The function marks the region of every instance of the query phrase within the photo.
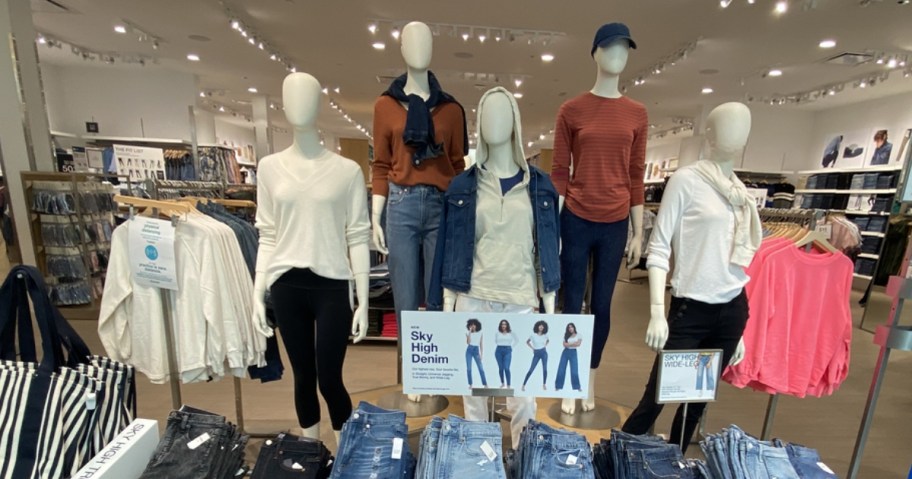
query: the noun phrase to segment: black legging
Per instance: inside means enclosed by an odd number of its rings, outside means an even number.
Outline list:
[[[271,296],[279,330],[293,370],[295,385],[295,405],[300,426],[307,429],[320,421],[320,405],[317,395],[317,382],[329,409],[333,430],[340,430],[352,411],[351,399],[343,383],[343,365],[352,323],[352,315],[348,281],[323,278],[308,269],[292,269],[281,276],[270,288]]]

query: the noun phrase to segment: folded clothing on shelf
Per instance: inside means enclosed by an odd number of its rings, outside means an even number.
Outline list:
[[[502,445],[502,431],[499,423],[469,421],[453,414],[446,419],[434,416],[421,435],[418,458],[414,479],[431,479],[444,477],[463,478],[481,477],[495,479],[507,479],[503,458]]]
[[[567,430],[557,429],[531,419],[523,429],[518,450],[508,452],[506,459],[511,479],[590,478],[594,477],[594,471],[592,449],[584,436]]]
[[[634,435],[625,433],[619,430],[612,430],[610,439],[604,439],[593,447],[593,459],[597,479],[641,478],[646,479],[672,477],[682,479],[713,479],[706,463],[699,460],[685,459],[680,447],[676,444],[669,444],[662,437],[650,435]],[[717,476],[726,478],[731,476]]]
[[[169,416],[165,432],[140,479],[225,479],[245,476],[247,471],[244,465],[244,452],[249,436],[244,435],[224,417],[184,405],[179,411],[172,411]]]
[[[734,477],[745,477],[755,479],[836,479],[837,477],[820,459],[819,455],[815,450],[798,445],[785,443],[779,440],[769,441],[762,441],[747,434],[736,425],[731,425],[720,433],[707,436],[700,444],[709,466],[709,470],[713,477],[725,478]]]
[[[321,441],[283,433],[274,438],[266,441],[260,451],[252,475],[252,479],[282,479],[286,478],[305,479],[325,479],[330,476],[334,459],[329,451]]]
[[[414,476],[416,460],[408,448],[408,427],[406,423],[406,414],[401,411],[386,410],[362,401],[357,407],[342,428],[337,456],[330,477],[334,479],[378,478],[410,478]]]

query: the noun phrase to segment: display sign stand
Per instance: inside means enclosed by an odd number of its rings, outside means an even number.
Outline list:
[[[721,365],[723,354],[722,349],[706,349],[702,350],[676,350],[660,351],[659,356],[659,366],[656,393],[656,404],[683,404],[681,431],[685,429],[688,407],[691,402],[704,403],[715,402],[721,373]],[[678,444],[684,449],[684,435],[682,434]],[[705,392],[711,392],[710,396],[703,397]]]
[[[154,420],[142,419],[136,419],[73,476],[72,479],[135,479],[140,477],[155,451],[159,443],[158,422]]]

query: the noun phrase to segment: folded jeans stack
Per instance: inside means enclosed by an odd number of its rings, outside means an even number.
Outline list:
[[[610,441],[603,439],[600,444],[595,445],[593,455],[597,479],[648,479],[667,478],[690,479],[712,479],[706,463],[699,460],[685,459],[679,446],[675,444],[669,444],[660,436],[627,434],[619,430],[612,430]]]
[[[469,421],[451,414],[447,419],[433,417],[421,436],[419,456],[414,479],[459,478],[478,478],[507,479],[502,452],[502,431],[499,423]]]
[[[700,444],[714,477],[762,479],[834,479],[838,477],[822,463],[816,451],[802,446],[784,443],[778,440],[771,441],[761,441],[747,434],[737,426],[731,425],[718,434],[707,436]]]
[[[507,463],[513,479],[587,479],[595,477],[592,459],[592,451],[585,437],[570,431],[553,428],[545,424],[530,420],[523,430],[518,451],[509,451],[507,458]]]
[[[347,422],[343,425],[336,460],[332,467],[331,479],[380,479],[413,478],[415,469],[416,460],[408,448],[408,429],[405,412],[385,410],[362,401],[354,411]]]
[[[282,479],[286,478],[305,479],[326,479],[330,477],[333,462],[333,458],[330,452],[321,441],[282,433],[275,438],[266,441],[261,449],[251,479]]]
[[[242,435],[239,430],[224,417],[183,405],[180,411],[172,411],[169,416],[165,432],[140,479],[224,479],[246,476],[247,469],[244,465],[244,452],[249,436]]]

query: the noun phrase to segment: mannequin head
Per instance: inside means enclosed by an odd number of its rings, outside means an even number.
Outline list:
[[[705,135],[712,152],[711,157],[714,161],[724,161],[730,159],[744,150],[749,137],[751,126],[751,114],[749,109],[746,105],[736,102],[728,102],[717,107],[708,115]]]
[[[512,106],[508,94],[504,91],[498,91],[486,96],[483,100],[484,106],[481,110],[479,117],[480,125],[480,136],[485,143],[489,145],[499,145],[507,142],[511,140],[513,136],[514,124],[514,118]]]
[[[629,54],[630,44],[628,39],[620,38],[613,41],[605,47],[598,47],[592,56],[598,66],[600,72],[612,76],[618,76],[623,72],[626,66]]]
[[[433,35],[430,29],[426,24],[419,22],[411,22],[403,28],[401,35],[401,52],[406,65],[410,68],[416,70],[427,70],[430,65],[432,55],[433,43]]]
[[[307,73],[297,72],[288,75],[283,83],[283,100],[286,118],[295,129],[316,129],[316,122],[320,108],[322,99],[321,85],[316,78]]]

